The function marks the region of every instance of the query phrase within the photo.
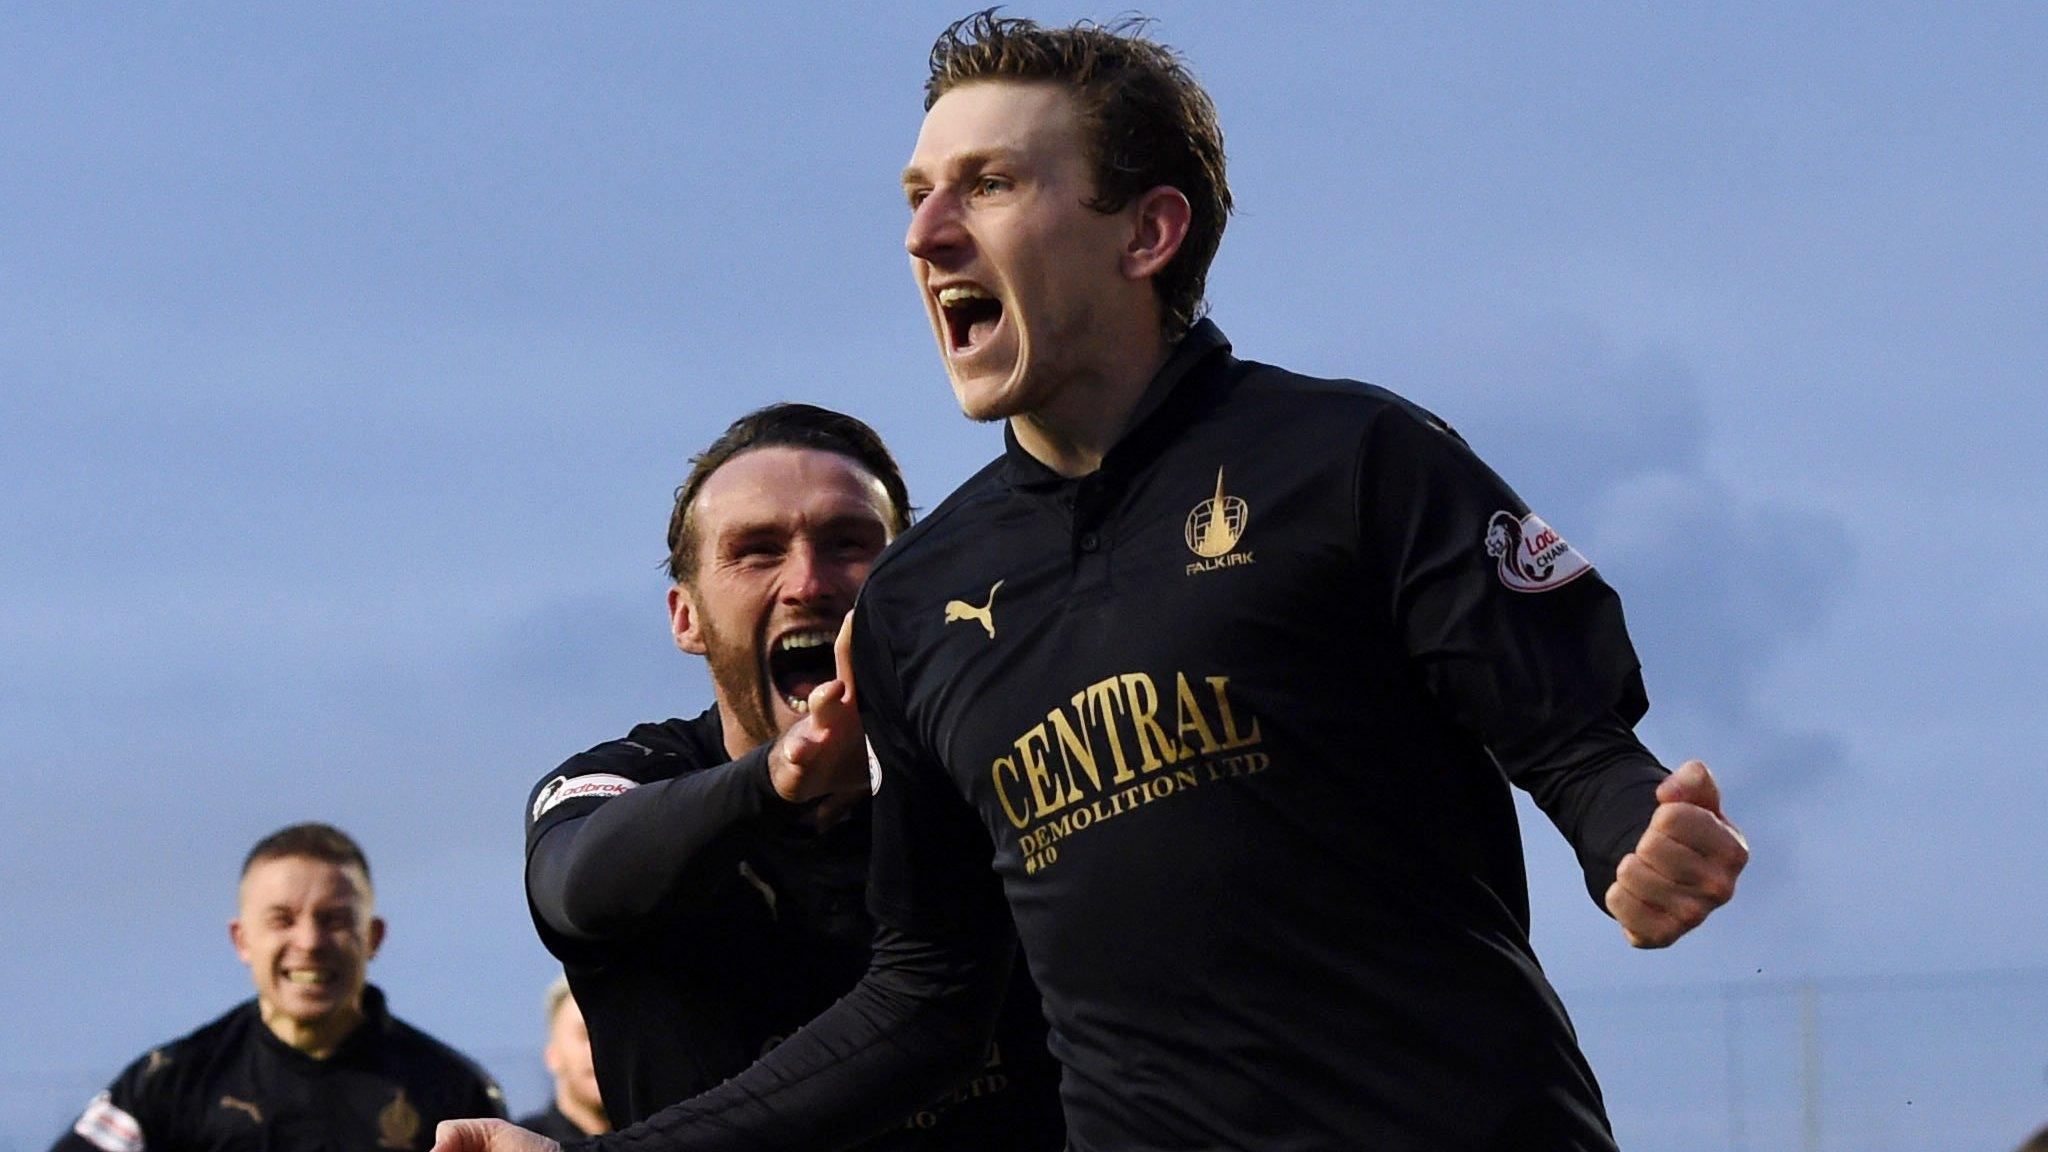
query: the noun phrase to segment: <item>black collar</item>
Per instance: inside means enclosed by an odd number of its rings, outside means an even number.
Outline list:
[[[1205,318],[1188,331],[1141,395],[1122,434],[1105,455],[1101,471],[1108,471],[1140,445],[1155,439],[1153,432],[1176,426],[1177,422],[1165,414],[1185,410],[1186,404],[1167,405],[1167,400],[1181,390],[1179,386],[1214,356],[1228,356],[1230,342],[1213,322]],[[1037,459],[1020,445],[1012,429],[1006,422],[1003,479],[1014,488],[1047,489],[1074,482]]]
[[[262,1020],[260,1000],[247,1001],[247,1006],[259,1041],[281,1058],[299,1061],[310,1068],[347,1062],[346,1058],[360,1051],[374,1051],[393,1026],[384,995],[375,985],[366,985],[362,1003],[363,1021],[345,1037],[325,1059],[317,1059],[292,1047],[274,1033]]]

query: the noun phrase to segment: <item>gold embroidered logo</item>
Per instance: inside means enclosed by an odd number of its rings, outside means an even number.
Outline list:
[[[985,603],[979,607],[957,599],[949,601],[945,607],[945,621],[949,623],[964,620],[974,620],[982,625],[991,640],[995,637],[995,626],[993,622],[992,607],[996,592],[1003,584],[1004,580],[998,580],[990,589]]]
[[[1016,841],[1027,877],[1057,863],[1063,840],[1183,792],[1266,771],[1271,765],[1258,715],[1232,694],[1230,677],[1174,671],[1169,679],[1141,671],[1109,676],[1084,687],[1053,707],[990,765],[990,782],[1004,815],[1019,834]]]
[[[148,1054],[146,1066],[143,1074],[145,1078],[153,1075],[171,1063],[171,1059],[160,1049],[153,1049]]]
[[[1233,554],[1248,524],[1249,510],[1245,500],[1225,494],[1224,470],[1219,467],[1214,495],[1198,503],[1189,513],[1184,526],[1185,543],[1201,560],[1186,567],[1189,574],[1253,562],[1251,553]]]
[[[218,1103],[221,1108],[240,1111],[248,1115],[253,1122],[259,1125],[263,1124],[263,1118],[260,1108],[254,1103],[229,1095],[223,1095]]]
[[[400,1087],[392,1102],[379,1111],[377,1118],[380,1131],[378,1146],[387,1149],[410,1149],[414,1146],[422,1124],[422,1116],[406,1101],[404,1089]]]

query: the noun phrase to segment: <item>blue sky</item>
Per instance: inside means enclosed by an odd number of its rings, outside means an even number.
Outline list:
[[[35,1148],[124,1061],[248,994],[224,933],[241,852],[279,824],[324,817],[355,831],[371,853],[392,940],[373,970],[400,1012],[488,1061],[523,1103],[537,1103],[537,996],[549,973],[519,896],[520,805],[529,783],[571,750],[707,701],[706,677],[666,644],[658,566],[669,495],[692,453],[741,411],[783,397],[841,406],[881,428],[928,507],[999,445],[954,411],[906,273],[896,175],[917,132],[923,53],[956,8],[908,3],[877,12],[786,5],[448,6],[28,6],[0,30],[0,749],[15,816],[1,847],[1,1148]],[[2048,492],[2048,15],[2036,5],[1270,7],[1160,3],[1149,8],[1220,104],[1239,207],[1210,280],[1214,315],[1245,356],[1388,385],[1441,413],[1622,588],[1654,701],[1643,735],[1666,758],[1707,757],[1758,854],[1737,904],[1669,954],[1630,954],[1578,887],[1565,846],[1537,817],[1528,830],[1540,950],[1580,1014],[1612,1097],[1664,1038],[1611,997],[1764,980],[2048,969],[2041,849],[2048,601],[2031,536]],[[2032,1092],[1958,1104],[2011,1130],[2048,1115],[2043,1042],[2005,1017],[1987,1042]],[[1109,13],[1064,6],[1017,11],[1050,20]]]

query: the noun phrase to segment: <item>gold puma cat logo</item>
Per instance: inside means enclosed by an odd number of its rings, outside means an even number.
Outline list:
[[[242,1111],[248,1115],[254,1123],[260,1125],[264,1122],[260,1108],[254,1103],[229,1095],[223,1095],[219,1102],[219,1107]]]
[[[995,628],[992,615],[992,606],[996,592],[1003,584],[1004,580],[998,580],[990,589],[985,603],[979,607],[957,599],[949,601],[945,607],[945,621],[949,623],[962,620],[975,620],[983,626],[991,640],[995,637]]]

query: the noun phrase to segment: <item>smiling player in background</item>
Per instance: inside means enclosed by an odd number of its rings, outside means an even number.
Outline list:
[[[366,967],[383,943],[387,925],[374,914],[369,866],[359,847],[343,832],[324,823],[288,826],[257,843],[245,859],[230,936],[238,956],[250,969],[258,995],[201,1029],[145,1054],[94,1099],[52,1152],[180,1152],[256,1148],[279,1152],[426,1149],[440,1119],[504,1113],[502,1094],[489,1076],[459,1053],[388,1014],[382,992],[366,983]]]

